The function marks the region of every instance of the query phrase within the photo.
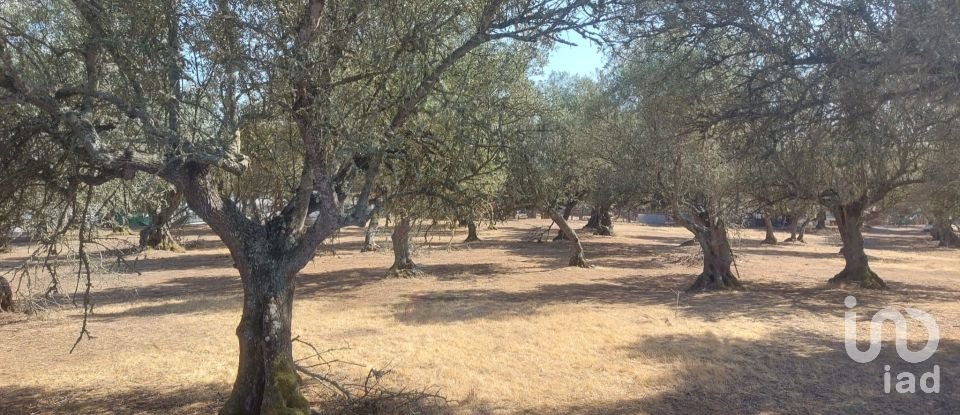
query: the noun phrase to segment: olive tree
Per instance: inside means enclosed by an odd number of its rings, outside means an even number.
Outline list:
[[[243,311],[237,331],[240,351],[237,378],[221,414],[308,413],[308,403],[301,395],[292,356],[291,324],[297,273],[312,259],[319,244],[343,226],[364,224],[371,210],[370,195],[379,169],[372,165],[357,177],[361,188],[349,210],[337,193],[339,173],[352,169],[356,147],[375,147],[405,133],[407,125],[452,66],[488,42],[535,41],[597,21],[601,7],[590,1],[375,2],[310,0],[261,3],[218,0],[212,2],[83,0],[48,2],[23,0],[0,5],[0,105],[39,126],[36,136],[45,148],[73,155],[91,183],[130,178],[141,173],[157,176],[180,190],[188,206],[211,227],[228,248],[240,274],[244,294]],[[224,185],[226,176],[244,176],[250,164],[250,149],[242,147],[246,136],[257,132],[251,123],[282,122],[297,138],[297,173],[274,203],[282,207],[255,218],[246,215]]]

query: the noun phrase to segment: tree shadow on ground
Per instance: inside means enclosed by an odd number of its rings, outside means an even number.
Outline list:
[[[938,350],[929,360],[913,365],[898,358],[893,342],[884,342],[880,356],[869,364],[856,363],[846,355],[842,340],[811,333],[781,332],[770,338],[755,340],[720,337],[710,333],[699,335],[670,335],[646,338],[628,347],[626,351],[631,358],[649,360],[674,367],[652,395],[636,399],[590,403],[565,407],[545,407],[522,412],[526,414],[555,413],[582,415],[622,415],[644,413],[722,414],[797,413],[876,413],[888,414],[911,413],[954,414],[960,410],[957,378],[960,373],[960,346],[955,342],[941,342]],[[897,374],[908,370],[918,378],[938,364],[940,372],[940,393],[925,394],[918,388],[915,394],[897,394],[894,388]],[[892,393],[884,393],[884,365],[891,365]],[[913,350],[921,348],[921,344],[910,344]]]
[[[217,412],[230,388],[227,384],[203,384],[174,388],[142,388],[123,391],[103,391],[93,388],[80,387],[69,389],[55,389],[40,387],[0,386],[0,415],[55,414],[209,414]]]
[[[861,310],[877,310],[891,303],[930,302],[952,302],[960,299],[960,291],[932,291],[927,287],[919,287],[907,284],[894,284],[894,291],[850,290],[828,286],[801,287],[785,283],[757,282],[745,282],[747,290],[734,292],[705,293],[693,295],[683,292],[695,277],[687,274],[673,274],[658,277],[640,276],[617,278],[593,283],[543,284],[530,291],[476,290],[449,290],[420,293],[409,296],[407,301],[394,306],[394,318],[405,324],[432,324],[485,319],[507,319],[533,314],[545,306],[576,303],[655,305],[674,307],[679,291],[680,305],[677,311],[685,316],[714,321],[737,317],[760,321],[777,321],[801,312],[821,315],[825,313],[840,316],[846,309],[842,303],[847,295],[854,294],[860,302]]]
[[[231,310],[239,310],[240,302],[243,293],[239,275],[222,275],[218,276],[200,276],[176,278],[147,286],[133,288],[127,287],[94,292],[94,303],[98,306],[128,303],[134,301],[173,301],[168,303],[135,306],[121,312],[111,313],[95,312],[95,318],[113,318],[171,314],[185,314]],[[344,295],[360,287],[378,282],[384,278],[385,270],[379,267],[369,267],[313,273],[302,273],[297,278],[297,295],[301,297],[320,295]]]
[[[502,263],[473,263],[469,264],[457,263],[449,264],[421,264],[420,268],[428,275],[436,277],[440,281],[447,281],[470,280],[478,278],[492,278],[505,275],[516,271],[516,268],[509,267]]]
[[[741,254],[748,254],[779,257],[783,256],[818,260],[833,259],[838,259],[842,260],[844,258],[837,252],[811,252],[786,249],[768,248],[742,248],[736,251]]]

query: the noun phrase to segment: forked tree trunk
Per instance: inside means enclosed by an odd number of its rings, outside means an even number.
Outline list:
[[[563,233],[568,236],[574,249],[568,264],[570,266],[574,266],[584,268],[590,267],[584,257],[582,244],[577,234],[569,225],[562,215],[551,209],[547,209],[552,219],[560,228]]]
[[[477,234],[477,227],[475,222],[471,220],[472,221],[468,221],[467,226],[468,230],[468,234],[464,242],[467,243],[481,241]]]
[[[285,271],[285,264],[273,258],[271,250],[264,249],[248,252],[245,256],[246,260],[238,262],[244,289],[244,299],[242,316],[236,332],[239,339],[240,353],[238,372],[232,392],[219,415],[284,414],[308,415],[310,410],[308,403],[299,392],[300,380],[292,356],[291,324],[295,272]]]
[[[791,217],[791,236],[784,242],[798,242],[805,243],[804,238],[806,228],[810,220],[809,218],[800,219],[800,218]]]
[[[569,201],[564,206],[562,216],[564,220],[569,220],[573,210],[576,207],[577,201]],[[554,239],[554,241],[561,240],[570,240],[568,239],[561,228],[558,233]]]
[[[827,216],[825,210],[821,208],[818,212],[816,216],[816,221],[815,230],[822,230],[826,229],[826,222]]]
[[[387,278],[412,278],[422,276],[422,273],[411,258],[410,240],[411,220],[407,217],[401,217],[394,227],[391,237],[395,259],[393,264],[386,274]]]
[[[590,217],[587,224],[581,229],[586,230],[590,230],[594,232],[594,234],[608,236],[613,234],[613,224],[610,213],[610,205],[600,205],[592,208]]]
[[[379,218],[374,212],[371,216],[365,229],[363,243],[361,247],[361,252],[371,252],[379,250],[380,248],[375,239],[378,232],[378,226]]]
[[[743,287],[731,269],[734,260],[732,250],[724,223],[720,222],[716,225],[711,227],[704,227],[693,230],[703,252],[703,270],[696,280],[686,291],[690,292],[725,290],[737,290]]]
[[[760,244],[769,244],[776,245],[778,242],[774,230],[771,219],[769,214],[765,213],[762,216],[765,229],[766,233],[765,238]]]
[[[139,245],[142,250],[148,248],[158,250],[165,250],[175,252],[185,252],[184,248],[173,238],[170,227],[170,223],[181,204],[183,197],[183,193],[178,190],[170,190],[164,196],[160,206],[156,209],[150,212],[150,224],[140,231]]]
[[[843,244],[841,252],[844,256],[845,266],[841,272],[828,281],[833,284],[856,284],[863,288],[874,289],[884,289],[888,287],[879,276],[870,269],[867,256],[864,249],[864,242],[862,231],[864,205],[858,202],[854,202],[846,205],[836,205],[831,208],[836,220]]]
[[[611,214],[610,213],[610,205],[601,205],[599,211],[599,226],[595,229],[594,233],[597,235],[606,236],[612,236],[614,233],[614,227]]]

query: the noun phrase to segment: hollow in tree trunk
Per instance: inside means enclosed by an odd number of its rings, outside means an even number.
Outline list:
[[[178,190],[170,190],[164,196],[158,208],[150,212],[150,224],[140,231],[139,245],[142,250],[148,248],[158,250],[166,250],[174,252],[185,252],[184,248],[173,238],[170,228],[170,223],[173,217],[180,205],[184,195]]]
[[[862,232],[864,204],[860,202],[854,202],[844,205],[835,205],[831,207],[840,233],[843,244],[841,251],[845,261],[845,267],[841,272],[828,281],[832,284],[856,284],[863,288],[874,289],[884,289],[888,287],[877,274],[870,269],[867,256],[864,249],[864,241]]]
[[[760,244],[767,244],[776,245],[778,242],[774,232],[774,230],[770,216],[768,213],[764,213],[762,216],[765,229],[766,233],[765,238]]]
[[[578,201],[572,200],[567,202],[564,206],[562,216],[565,220],[569,220],[573,210],[576,206],[577,202]],[[558,229],[558,233],[554,239],[554,241],[563,240],[569,240],[564,233],[562,229]]]
[[[378,232],[378,226],[379,218],[374,212],[370,218],[365,229],[363,243],[361,247],[361,252],[371,252],[379,250],[380,248],[375,239]]]
[[[393,244],[393,251],[396,259],[386,275],[389,278],[413,278],[422,276],[422,272],[411,259],[410,239],[411,221],[408,217],[401,217],[394,227],[391,237]]]
[[[816,221],[815,230],[822,230],[826,229],[826,221],[827,217],[826,214],[826,210],[821,208],[818,212],[816,216]]]
[[[687,291],[691,292],[741,289],[742,285],[730,269],[734,260],[725,225],[721,220],[713,226],[702,226],[692,230],[703,251],[703,271]]]
[[[477,227],[475,222],[471,220],[472,221],[468,221],[467,226],[468,230],[468,234],[464,242],[467,243],[481,241],[477,234]]]
[[[252,249],[238,265],[244,289],[244,297],[242,317],[236,331],[239,340],[240,354],[238,371],[232,392],[219,415],[286,414],[308,415],[310,411],[308,401],[299,393],[300,379],[295,367],[292,352],[291,327],[295,272],[286,271],[285,264],[274,260],[270,249]]]
[[[577,234],[569,225],[562,215],[551,209],[547,209],[554,222],[557,223],[563,233],[569,237],[573,247],[573,252],[568,263],[569,266],[574,266],[584,268],[590,267],[584,257],[582,244]]]

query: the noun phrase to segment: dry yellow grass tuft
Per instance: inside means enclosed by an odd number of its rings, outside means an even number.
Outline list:
[[[760,246],[761,232],[741,231],[736,264],[748,291],[676,297],[691,282],[700,265],[688,260],[699,248],[676,246],[689,237],[682,229],[617,223],[617,237],[584,237],[588,258],[596,267],[589,269],[565,268],[568,248],[564,243],[533,243],[520,240],[543,221],[523,220],[499,225],[499,230],[481,232],[482,242],[461,245],[462,234],[449,244],[449,233],[436,233],[416,254],[428,277],[411,280],[383,280],[393,256],[388,252],[359,254],[360,231],[345,231],[299,276],[293,335],[327,348],[346,347],[334,356],[359,365],[335,365],[334,377],[358,380],[372,368],[391,367],[386,386],[437,391],[451,400],[448,412],[470,414],[796,413],[960,413],[960,286],[960,258],[955,251],[938,249],[916,228],[877,229],[866,233],[874,269],[892,286],[889,292],[846,291],[824,285],[843,266],[833,232],[807,235],[808,244]],[[175,414],[214,413],[230,389],[238,352],[233,330],[240,316],[240,284],[225,249],[205,229],[194,229],[184,238],[188,253],[150,252],[136,264],[143,274],[98,279],[90,330],[97,339],[82,342],[74,354],[67,353],[79,330],[81,314],[73,308],[31,317],[0,313],[0,415],[38,413],[142,413]],[[885,332],[881,357],[869,364],[854,363],[843,351],[843,298],[852,293],[858,297],[860,319],[883,307],[915,307],[931,312],[939,321],[941,338],[938,352],[927,362],[909,365],[896,356],[891,329]],[[909,370],[917,373],[941,366],[940,394],[883,394],[883,367],[887,363],[895,373]],[[909,330],[912,349],[921,347],[926,334],[917,325]],[[22,246],[0,260],[24,255]],[[867,339],[866,323],[860,323],[860,339]],[[295,352],[302,357],[311,352],[299,344]],[[319,402],[320,388],[308,395]]]

